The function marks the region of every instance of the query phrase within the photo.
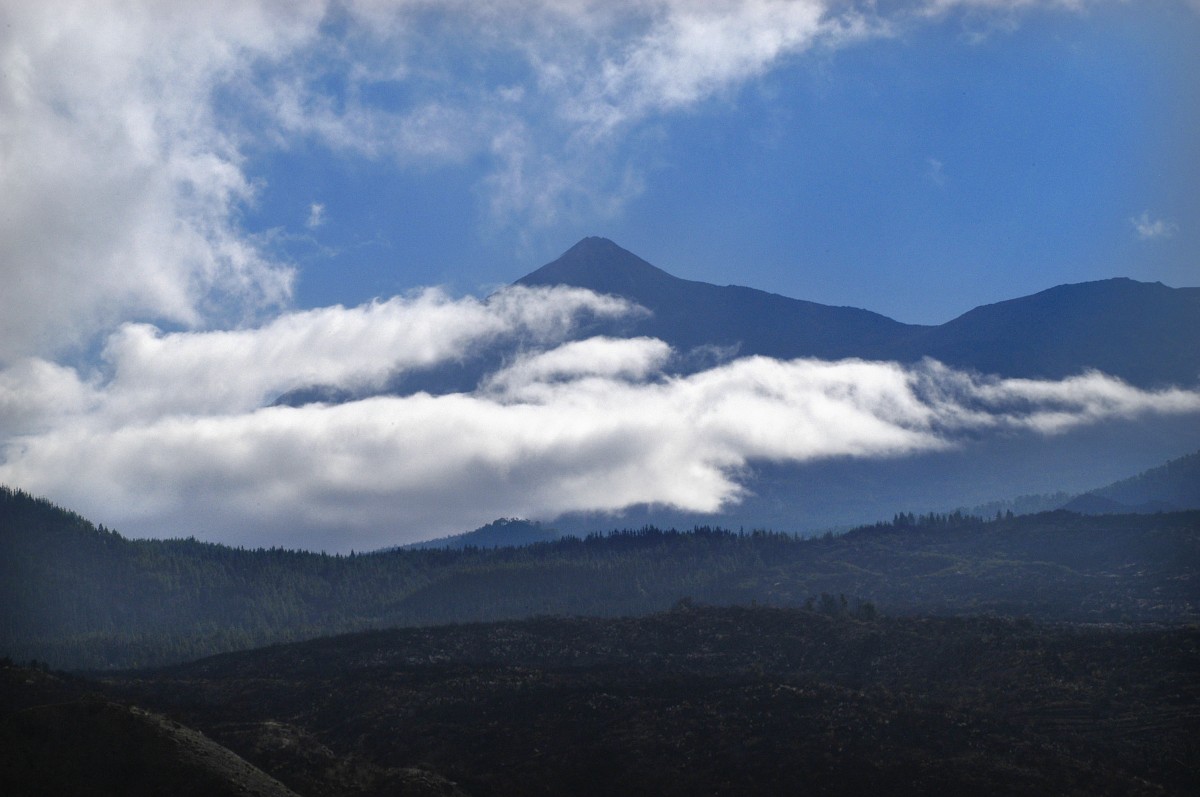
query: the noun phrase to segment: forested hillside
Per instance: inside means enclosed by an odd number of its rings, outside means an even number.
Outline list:
[[[1200,507],[1200,452],[1176,459],[1132,477],[1093,491],[1093,495],[1115,502],[1120,506],[1132,508],[1150,506],[1174,509],[1191,509]]]
[[[493,548],[529,545],[534,543],[555,541],[562,536],[557,530],[546,526],[538,522],[519,519],[501,518],[472,531],[460,534],[413,543],[401,547],[408,550],[445,548],[460,549],[471,547],[480,548]]]
[[[303,794],[378,795],[397,793],[380,787],[401,768],[419,766],[450,780],[470,795],[762,795],[813,794],[1132,795],[1194,794],[1197,787],[1200,640],[1195,629],[1074,628],[995,618],[903,618],[747,607],[680,609],[641,618],[558,618],[371,632],[218,657],[160,671],[128,673],[105,679],[109,692],[192,724]]]
[[[1200,513],[1088,517],[1061,512],[986,521],[962,515],[898,515],[893,522],[808,541],[766,532],[740,533],[704,528],[684,533],[648,528],[513,548],[403,551],[337,556],[275,549],[245,550],[187,540],[130,540],[27,494],[3,489],[0,502],[0,652],[22,661],[34,658],[62,668],[130,667],[186,660],[213,653],[366,628],[519,618],[535,615],[633,615],[662,610],[685,598],[711,604],[819,605],[830,602],[894,613],[1023,615],[1043,620],[1123,623],[1199,621]]]
[[[0,651],[32,655],[62,666],[131,666],[168,660],[185,660],[210,653],[370,626],[390,601],[428,582],[426,571],[438,568],[439,552],[401,556],[336,556],[281,549],[248,550],[189,540],[130,540],[49,503],[17,491],[0,489]]]

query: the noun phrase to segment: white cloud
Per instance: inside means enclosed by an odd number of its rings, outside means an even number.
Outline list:
[[[937,362],[929,361],[912,374],[915,391],[937,416],[937,427],[952,435],[956,431],[998,428],[1025,429],[1044,434],[1057,434],[1079,426],[1120,418],[1133,418],[1145,413],[1186,413],[1200,410],[1200,393],[1179,388],[1145,391],[1099,372],[1091,371],[1058,381],[1015,378],[986,377],[956,372]]]
[[[511,39],[537,76],[518,108],[498,107],[496,120],[506,120],[489,140],[496,167],[486,181],[493,215],[500,219],[520,218],[544,226],[572,216],[576,207],[600,214],[613,213],[643,190],[642,165],[621,146],[655,120],[672,113],[686,111],[715,96],[725,96],[793,56],[819,45],[836,46],[885,32],[886,23],[847,4],[816,0],[743,0],[735,2],[695,3],[684,0],[655,0],[651,2],[526,4],[529,15],[510,27]],[[503,29],[513,23],[498,21]]]
[[[0,416],[10,432],[0,468],[0,481],[45,495],[131,533],[188,534],[238,543],[304,545],[341,549],[378,546],[468,529],[500,516],[550,516],[569,511],[613,511],[645,502],[709,513],[740,499],[744,469],[757,461],[802,462],[831,457],[891,457],[952,447],[966,435],[1000,428],[1050,435],[1074,426],[1149,413],[1199,412],[1200,393],[1177,390],[1147,392],[1094,372],[1058,382],[974,377],[931,362],[915,367],[880,362],[740,359],[686,376],[669,376],[672,352],[661,340],[600,338],[560,343],[575,312],[629,311],[594,295],[506,292],[492,306],[428,292],[366,307],[294,313],[253,331],[162,335],[141,327],[124,329],[109,345],[113,374],[106,383],[86,383],[58,366],[33,362],[0,373]],[[476,393],[374,397],[335,405],[266,407],[273,391],[315,380],[352,389],[406,364],[454,361],[474,341],[520,329],[533,348],[496,372]]]
[[[519,336],[541,346],[563,339],[581,317],[613,317],[645,312],[622,300],[579,289],[511,286],[483,301],[472,298],[452,299],[436,288],[349,309],[339,306],[283,314],[261,327],[230,331],[164,333],[148,324],[127,324],[110,337],[103,353],[112,375],[105,388],[104,416],[122,425],[146,417],[239,413],[251,411],[291,390],[323,384],[358,391],[382,386],[390,376],[416,368],[461,359],[482,345]]]
[[[1178,228],[1173,221],[1152,217],[1147,210],[1129,220],[1133,227],[1139,239],[1149,241],[1165,239],[1174,235]]]
[[[25,358],[0,371],[0,441],[5,441],[15,436],[47,432],[68,419],[78,417],[94,409],[99,398],[92,386],[81,379],[75,370],[36,358]]]
[[[567,114],[583,121],[600,133],[651,113],[688,106],[766,71],[779,57],[811,47],[822,35],[844,35],[856,28],[859,17],[850,17],[839,22],[826,19],[829,3],[819,0],[759,0],[752,2],[691,3],[665,2],[654,4],[647,24],[614,52],[606,54],[592,76],[584,79],[567,108]]]
[[[305,225],[308,229],[315,229],[323,225],[326,221],[326,208],[324,204],[320,203],[310,203],[309,212]]]
[[[274,7],[232,2],[182,4],[72,3],[5,3],[0,36],[0,168],[5,189],[0,195],[0,268],[6,289],[0,294],[0,361],[83,342],[95,331],[129,316],[159,318],[190,325],[201,324],[218,296],[246,309],[287,299],[292,271],[268,259],[236,225],[234,211],[254,193],[240,168],[237,147],[221,130],[212,103],[216,87],[242,73],[256,60],[291,50],[314,33],[320,10],[310,3]]]
[[[640,380],[660,371],[670,358],[672,352],[668,344],[653,338],[620,339],[597,337],[568,343],[551,350],[525,355],[492,377],[488,384],[490,390],[512,391],[542,383],[591,376]]]
[[[940,187],[945,185],[946,181],[946,177],[944,169],[944,163],[938,159],[931,156],[926,159],[926,177],[934,184]]]
[[[916,7],[915,17],[927,19],[943,19],[948,17],[959,21],[962,25],[965,40],[974,44],[985,42],[996,34],[1010,34],[1017,30],[1025,14],[1040,9],[1080,12],[1100,2],[1109,2],[1113,0],[925,0]]]

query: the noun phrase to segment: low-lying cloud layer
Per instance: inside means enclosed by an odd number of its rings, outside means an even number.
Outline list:
[[[713,513],[744,496],[743,474],[754,461],[805,462],[831,457],[894,457],[952,447],[967,436],[1000,429],[1050,435],[1080,425],[1147,414],[1200,412],[1200,393],[1185,390],[1143,391],[1096,372],[1057,382],[988,378],[957,372],[932,361],[909,367],[895,363],[742,358],[687,375],[670,374],[675,353],[659,339],[570,338],[578,320],[600,314],[638,313],[639,307],[577,289],[510,289],[483,302],[428,292],[364,306],[289,313],[253,330],[164,334],[143,325],[123,327],[108,341],[106,373],[87,380],[74,371],[42,360],[27,360],[0,373],[0,418],[6,439],[0,481],[51,497],[130,533],[195,536],[254,545],[307,545],[338,549],[377,547],[469,529],[500,516],[550,517],[570,511],[614,511],[640,503]],[[367,393],[398,372],[457,360],[492,342],[520,339],[525,353],[504,363],[471,393],[374,396],[332,405],[271,406],[276,395],[312,383]]]

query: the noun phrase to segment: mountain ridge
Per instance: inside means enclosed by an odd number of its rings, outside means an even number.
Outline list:
[[[512,619],[540,614],[618,616],[665,610],[685,595],[709,604],[800,606],[824,593],[850,595],[892,613],[972,614],[998,612],[1068,622],[1185,623],[1198,619],[1193,587],[1196,545],[1200,511],[1165,514],[1086,516],[1062,511],[986,520],[961,514],[899,512],[888,522],[806,539],[764,531],[737,532],[708,526],[680,532],[661,526],[575,536],[518,547],[388,551],[344,556],[273,548],[251,550],[189,540],[134,540],[94,525],[42,499],[0,487],[0,658],[48,661],[52,666],[94,670],[163,665],[221,652],[375,628]],[[1143,562],[1140,573],[1125,569],[1132,560]]]
[[[675,354],[663,368],[667,376],[687,376],[741,357],[762,356],[776,359],[865,360],[917,365],[928,357],[962,373],[1002,379],[1060,380],[1098,371],[1142,389],[1200,388],[1200,346],[1184,344],[1200,339],[1200,288],[1175,288],[1121,277],[1054,287],[1032,294],[974,308],[938,326],[908,325],[862,308],[828,306],[741,286],[721,286],[676,277],[607,239],[590,236],[513,284],[527,286],[571,285],[621,296],[651,311],[618,319],[586,318],[563,342],[602,336],[618,338],[650,337],[667,343]],[[582,511],[535,518],[567,534],[585,534],[596,527],[662,525],[684,528],[706,524],[810,533],[846,527],[898,510],[950,509],[1057,489],[1076,494],[1196,450],[1200,434],[1194,415],[1140,415],[1065,430],[1053,436],[999,432],[942,451],[898,459],[824,459],[795,463],[753,461],[739,477],[746,490],[741,502],[712,513],[689,512],[651,504],[628,506],[616,514]],[[384,386],[353,394],[314,386],[281,398],[279,403],[340,402],[382,393],[393,395],[473,393],[494,373],[523,354],[524,341],[505,339],[474,348],[461,359],[418,370],[400,371]]]
[[[518,286],[572,286],[623,297],[651,311],[648,317],[586,320],[567,339],[578,340],[599,335],[619,338],[645,336],[664,340],[680,355],[672,367],[683,373],[699,370],[725,359],[757,355],[784,360],[811,358],[828,360],[855,359],[916,363],[928,357],[957,369],[1002,377],[1060,379],[1097,370],[1141,388],[1200,387],[1200,346],[1180,346],[1181,341],[1200,340],[1200,287],[1177,288],[1120,277],[1054,286],[1032,294],[974,307],[940,325],[907,324],[860,307],[827,305],[739,285],[719,285],[676,277],[606,238],[584,238],[554,260],[512,282]],[[422,391],[434,395],[474,391],[499,364],[518,355],[521,343],[509,341],[477,348],[457,360],[398,373],[370,394],[408,395]],[[276,404],[299,406],[313,402],[342,403],[367,395],[337,386],[314,384],[278,396]]]
[[[858,356],[878,360],[887,351],[884,342],[922,329],[861,308],[834,307],[739,285],[722,286],[680,278],[658,268],[606,238],[585,238],[556,259],[513,283],[528,286],[568,285],[625,297],[652,311],[652,316],[632,322],[633,334],[657,337],[682,350],[712,345],[736,350],[740,354],[755,354],[780,358],[807,356],[834,359]],[[629,321],[604,325],[602,333],[619,335]],[[797,338],[805,342],[800,346],[794,345]]]
[[[558,540],[561,536],[557,530],[538,522],[517,518],[501,518],[470,531],[403,545],[399,550],[450,549],[460,549],[469,547],[484,548],[516,547]]]
[[[916,362],[928,356],[952,366],[1001,376],[1058,379],[1095,369],[1142,387],[1189,386],[1200,383],[1200,347],[1178,346],[1180,340],[1200,340],[1200,288],[1172,288],[1161,283],[1145,283],[1126,277],[1054,286],[1033,294],[975,307],[940,325],[908,325],[864,308],[826,305],[738,285],[722,286],[675,277],[606,238],[588,237],[575,244],[557,259],[516,280],[515,285],[568,285],[625,297],[651,310],[651,318],[605,325],[585,333],[650,335],[683,350],[714,344],[744,355],[754,354],[786,359],[813,357],[824,359],[856,358]]]
[[[1089,491],[1076,497],[1061,507],[1068,510],[1088,514],[1173,511],[1200,508],[1200,450],[1138,474]]]

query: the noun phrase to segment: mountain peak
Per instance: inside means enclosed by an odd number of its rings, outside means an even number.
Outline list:
[[[586,236],[570,248],[565,254],[576,252],[603,251],[627,251],[608,238],[597,236]]]
[[[580,240],[560,256],[559,260],[571,259],[576,260],[587,258],[617,258],[621,259],[630,258],[640,259],[608,238],[596,236],[589,236]]]
[[[630,297],[659,292],[669,288],[681,280],[654,266],[608,239],[600,237],[588,237],[581,240],[552,262],[517,280],[518,285],[566,285],[585,288],[601,293],[620,295]]]

